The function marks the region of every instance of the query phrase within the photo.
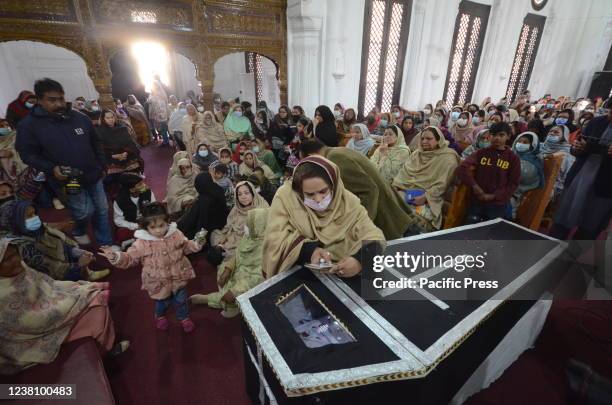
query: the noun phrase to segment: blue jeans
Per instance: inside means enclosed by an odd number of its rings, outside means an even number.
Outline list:
[[[174,305],[177,319],[181,321],[185,319],[189,318],[189,310],[187,300],[187,293],[185,288],[181,288],[175,293],[165,299],[159,300],[155,300],[155,316],[158,318],[164,316],[171,305]]]
[[[108,216],[108,206],[106,194],[105,194],[102,180],[98,180],[96,183],[86,186],[82,185],[80,193],[72,195],[68,194],[66,204],[70,211],[75,223],[73,234],[76,236],[81,236],[86,234],[90,218],[92,220],[95,238],[99,245],[112,245],[113,241],[111,232],[111,228]]]

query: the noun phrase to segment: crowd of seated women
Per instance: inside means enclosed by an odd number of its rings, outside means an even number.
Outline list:
[[[188,240],[204,236],[206,260],[218,267],[218,292],[192,295],[190,302],[220,309],[228,319],[240,313],[235,298],[264,280],[297,264],[333,262],[330,272],[344,278],[360,274],[362,257],[382,251],[387,240],[442,229],[451,189],[461,182],[469,187],[470,193],[465,224],[497,218],[513,219],[526,194],[554,181],[548,211],[555,221],[550,234],[565,239],[574,230],[574,237],[593,239],[608,226],[612,209],[611,167],[612,157],[612,102],[545,96],[532,102],[527,92],[510,104],[504,98],[494,105],[489,98],[478,104],[448,106],[443,100],[413,112],[399,106],[381,112],[377,106],[360,117],[353,108],[318,106],[311,120],[300,106],[282,106],[274,113],[263,100],[255,105],[237,100],[216,103],[211,112],[194,93],[181,100],[167,93],[159,82],[144,108],[132,94],[109,109],[101,109],[95,103],[77,99],[72,106],[92,118],[106,167],[105,190],[114,210],[115,240],[126,251],[138,238],[143,208],[157,200],[147,185],[140,148],[157,138],[161,144],[175,146],[163,202],[170,219]],[[63,190],[45,190],[45,179],[22,162],[14,147],[15,122],[0,119],[0,231],[3,236],[0,253],[19,265],[20,282],[3,261],[0,283],[52,283],[56,281],[102,280],[109,271],[93,271],[88,268],[95,255],[71,239],[68,225],[42,223],[37,213],[45,192],[61,202]],[[92,283],[82,288],[84,298],[78,304],[81,312],[104,306],[105,284]],[[546,179],[543,160],[551,156],[562,156],[561,169],[554,179]],[[112,349],[113,330],[98,329],[100,346]],[[10,116],[13,121],[34,101],[24,92],[16,101],[23,106]],[[0,363],[0,372],[28,367],[15,355],[10,367]],[[68,340],[78,323],[57,336],[56,345]],[[50,361],[54,356],[38,356],[32,363]],[[0,292],[2,306],[12,295]]]

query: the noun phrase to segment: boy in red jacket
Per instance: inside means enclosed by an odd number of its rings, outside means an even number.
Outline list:
[[[500,122],[490,127],[491,141],[491,146],[474,151],[456,170],[457,176],[472,189],[473,195],[467,215],[466,223],[471,224],[500,217],[507,217],[508,205],[511,197],[518,186],[520,177],[520,159],[506,144],[512,132],[511,127],[505,122]]]

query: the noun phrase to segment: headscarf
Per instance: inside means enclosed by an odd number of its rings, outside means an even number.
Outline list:
[[[396,125],[392,125],[386,128],[393,131],[397,138],[396,144],[388,147],[386,155],[383,155],[380,151],[380,147],[376,150],[370,159],[376,166],[379,170],[383,178],[390,184],[401,169],[405,162],[409,159],[411,152],[410,148],[406,145],[402,130]]]
[[[190,175],[186,176],[180,173],[179,166],[192,166],[190,161],[185,158],[178,160],[177,167],[178,172],[172,176],[168,182],[168,186],[166,200],[169,214],[177,213],[183,210],[181,206],[183,202],[197,199],[197,193],[194,186],[194,182],[196,175],[192,167],[192,171]]]
[[[227,223],[223,230],[214,232],[213,239],[221,238],[222,240],[224,249],[232,254],[238,243],[244,234],[244,229],[247,219],[248,212],[257,208],[267,208],[270,206],[261,195],[257,193],[253,184],[247,181],[242,181],[236,184],[234,191],[235,205],[231,210],[227,218]],[[238,198],[238,190],[242,185],[247,185],[253,196],[253,201],[249,206],[243,207]]]
[[[371,149],[375,142],[372,138],[370,133],[366,125],[359,123],[357,124],[353,124],[351,128],[357,128],[361,134],[363,138],[362,140],[357,140],[357,141],[353,138],[350,139],[346,145],[346,147],[357,151],[363,155],[366,156]]]
[[[101,283],[69,282],[57,282],[44,274],[33,270],[22,264],[25,270],[13,277],[0,277],[0,350],[0,375],[14,374],[34,365],[51,363],[57,356],[62,344],[79,318],[89,307],[103,304],[101,297],[102,287]],[[3,237],[0,241],[0,261],[4,258],[10,239]]]
[[[410,145],[418,133],[418,131],[415,124],[415,120],[412,116],[407,115],[403,117],[400,127],[405,141],[405,145]],[[403,127],[403,123],[409,119],[413,122],[413,125],[411,129],[407,131],[405,131]]]
[[[509,109],[508,112],[508,122],[510,122],[510,123],[519,121],[519,118],[520,116],[516,109]]]
[[[455,121],[450,129],[451,134],[457,142],[472,142],[472,140],[469,136],[473,130],[472,114],[466,111],[463,112],[459,115],[466,114],[468,115],[467,121],[467,125],[461,128],[457,123],[457,121]]]
[[[274,112],[270,109],[268,107],[266,101],[262,100],[257,103],[257,111],[264,110],[266,114],[266,117],[268,121],[268,126],[271,119],[275,116]]]
[[[265,164],[260,162],[260,161],[256,154],[250,150],[247,150],[244,155],[245,159],[247,155],[251,155],[253,158],[254,164],[253,168],[249,167],[246,163],[244,159],[243,160],[239,167],[239,173],[244,176],[249,176],[254,173],[254,171],[257,167],[261,167],[264,172],[266,178],[271,181],[275,181],[276,177],[275,173]]]
[[[481,145],[480,147],[480,142],[483,140],[484,136],[488,133],[489,129],[485,127],[485,129],[480,130],[475,138],[474,142],[469,146],[462,152],[462,158],[465,159],[471,155],[471,154],[480,149],[482,149]]]
[[[357,123],[357,116],[355,110],[352,108],[347,108],[344,112],[342,117],[339,121],[338,119],[338,124],[340,128],[343,132],[349,132],[351,127],[356,123]],[[349,121],[347,121],[345,117],[347,112],[348,112],[351,111],[352,113],[353,118]]]
[[[335,118],[332,112],[329,107],[324,105],[321,105],[316,108],[315,112],[319,112],[321,116],[322,120],[315,128],[313,124],[313,132],[314,136],[327,146],[332,147],[336,147],[339,143],[338,136],[336,132]]]
[[[190,157],[187,151],[178,151],[180,152],[176,152],[173,156],[173,162],[169,170],[168,176],[167,179],[167,183],[168,185],[171,178],[171,177],[177,174],[180,174],[179,163],[182,159],[186,159],[190,160]]]
[[[132,167],[139,156],[139,149],[131,135],[127,126],[123,125],[118,119],[113,127],[109,127],[103,122],[95,128],[96,134],[106,159],[108,165],[120,166],[128,169],[132,169]],[[112,156],[116,154],[124,153],[128,152],[128,158],[122,161],[116,160]],[[109,111],[105,109],[103,113]]]
[[[16,186],[17,177],[21,173],[28,167],[21,159],[15,147],[16,135],[16,131],[12,131],[8,134],[0,137],[0,151],[9,151],[12,153],[12,157],[8,158],[0,158],[0,180],[5,180],[10,182],[14,186]]]
[[[10,111],[13,115],[19,119],[23,118],[29,114],[31,110],[27,107],[25,105],[26,100],[35,95],[31,91],[25,90],[19,93],[18,98],[14,100],[8,105],[7,109],[7,113]],[[13,125],[16,123],[12,122],[9,124]]]
[[[217,122],[212,111],[205,111],[197,132],[197,139],[200,143],[204,143],[210,146],[213,151],[217,151],[228,145],[228,142],[222,125]],[[211,119],[211,123],[207,125],[206,120],[207,116]]]
[[[512,150],[518,155],[520,159],[531,163],[535,168],[537,172],[538,180],[538,184],[536,188],[542,187],[545,183],[543,163],[539,156],[540,151],[539,140],[538,135],[533,132],[525,132],[518,135],[512,145]],[[518,152],[516,149],[516,145],[522,136],[526,136],[531,139],[531,147],[529,151],[525,152]]]
[[[211,150],[210,146],[205,143],[201,143],[196,146],[196,151],[192,158],[192,162],[199,167],[202,172],[208,170],[209,166],[213,163],[218,160],[218,156]],[[206,146],[209,154],[205,157],[201,157],[199,154],[199,150],[201,146]]]
[[[311,156],[304,159],[297,165],[296,170],[307,161],[323,168],[331,179],[333,198],[326,211],[315,211],[304,205],[303,197],[293,190],[290,181],[285,182],[278,190],[270,210],[268,225],[264,242],[264,254],[263,270],[267,278],[290,268],[297,261],[304,242],[317,241],[330,253],[334,263],[361,250],[363,241],[385,241],[382,231],[375,226],[357,197],[345,188],[341,179],[338,166],[321,156]]]
[[[393,186],[402,189],[409,189],[416,188],[425,190],[425,194],[427,202],[434,217],[432,222],[435,227],[439,229],[442,222],[442,216],[443,196],[459,164],[459,157],[456,152],[448,147],[448,142],[444,137],[442,131],[436,127],[429,127],[425,129],[434,130],[437,135],[438,147],[430,151],[423,150],[420,144],[416,151],[411,155],[393,181]]]
[[[557,152],[563,152],[569,155],[571,147],[569,140],[569,134],[570,132],[568,127],[564,125],[554,125],[551,129],[556,127],[562,130],[562,139],[558,142],[554,143],[549,141],[548,138],[541,145],[540,156],[553,154]]]
[[[234,113],[236,109],[241,108],[241,105],[237,104],[232,109],[226,118],[223,125],[226,135],[233,137],[233,140],[238,139],[242,135],[246,135],[251,133],[251,122],[244,114],[240,117],[235,116]]]
[[[7,202],[0,207],[0,231],[9,233],[15,236],[24,236],[35,237],[38,232],[33,232],[26,229],[25,224],[26,209],[34,204],[28,200],[14,200]]]

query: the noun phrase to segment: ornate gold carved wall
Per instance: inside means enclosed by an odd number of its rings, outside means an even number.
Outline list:
[[[0,8],[0,42],[15,40],[30,40],[53,44],[69,49],[82,57],[103,104],[112,102],[110,59],[116,52],[127,47],[136,39],[156,40],[165,44],[167,48],[188,57],[195,65],[198,79],[202,82],[202,88],[208,107],[212,107],[212,94],[214,79],[214,64],[220,57],[233,52],[247,51],[260,53],[271,59],[277,66],[282,104],[287,102],[286,0],[48,0],[42,1],[2,0]]]

